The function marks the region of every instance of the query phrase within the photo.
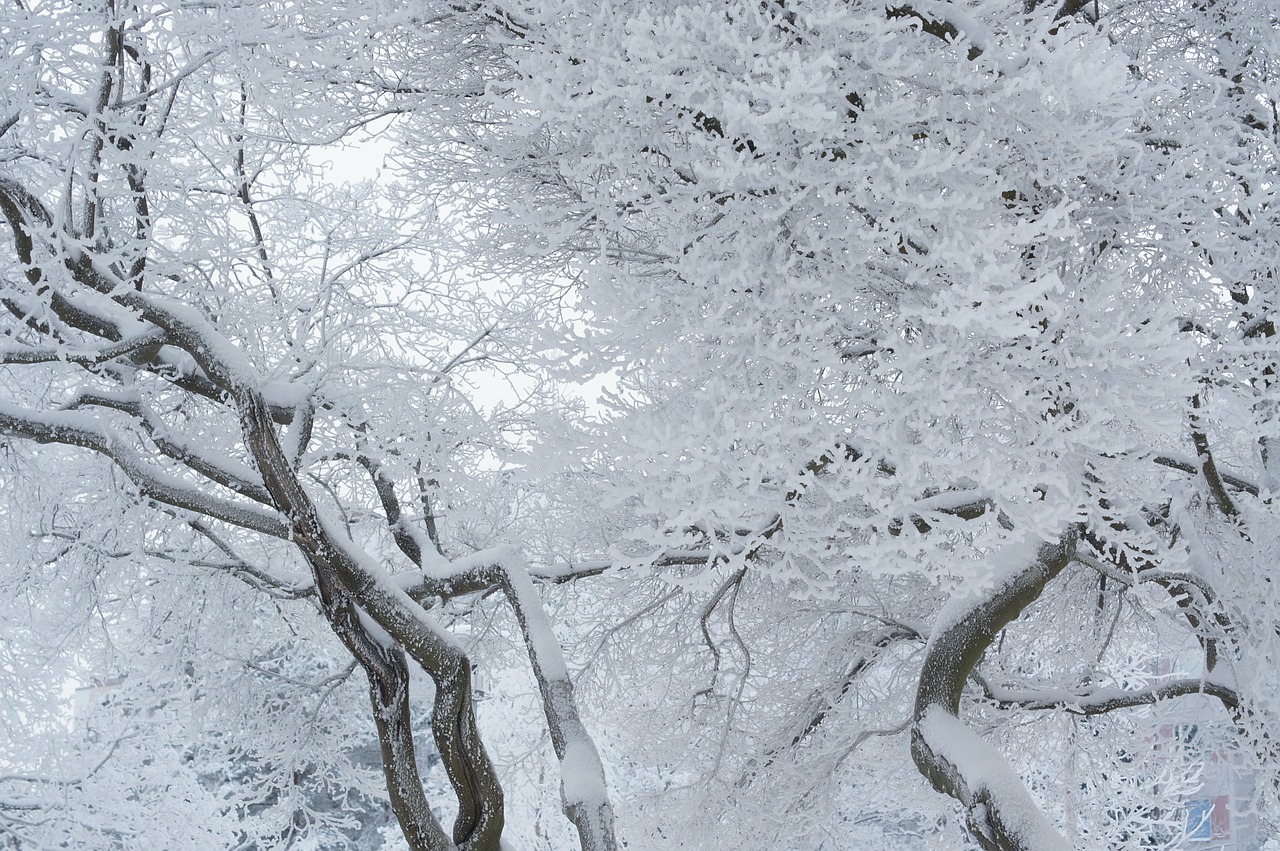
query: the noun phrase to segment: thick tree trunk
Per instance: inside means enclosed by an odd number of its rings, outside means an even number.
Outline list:
[[[993,556],[991,572],[972,588],[958,590],[939,615],[927,647],[917,690],[911,750],[916,766],[937,790],[953,797],[965,807],[968,829],[985,851],[1069,851],[1069,845],[1043,816],[1010,766],[994,747],[977,736],[959,720],[960,700],[967,678],[998,633],[1041,595],[1046,584],[1066,567],[1074,550],[1076,531],[1073,527],[1055,543],[1045,543],[1031,536],[1012,544]]]
[[[392,810],[412,851],[452,851],[455,846],[430,808],[418,769],[408,694],[409,672],[402,649],[378,641],[360,621],[358,610],[347,600],[332,609],[328,620],[364,669],[369,680],[371,708],[377,730],[386,785]]]

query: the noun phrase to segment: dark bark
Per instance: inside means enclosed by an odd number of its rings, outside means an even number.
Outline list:
[[[985,851],[1044,851],[1027,843],[1027,834],[1014,824],[1019,802],[1012,802],[1006,788],[995,788],[946,757],[939,749],[943,743],[927,736],[926,724],[931,712],[958,721],[961,695],[970,674],[999,632],[1039,598],[1047,583],[1060,573],[1070,561],[1075,545],[1076,531],[1073,527],[1053,543],[1044,543],[1031,553],[1028,564],[1007,576],[995,578],[999,585],[991,592],[977,594],[965,611],[949,610],[945,621],[932,633],[919,678],[914,711],[911,752],[918,769],[938,791],[957,799],[965,809],[968,830]]]
[[[310,565],[329,625],[366,670],[391,802],[409,843],[416,851],[497,850],[503,826],[503,793],[476,726],[472,697],[470,661],[448,635],[429,622],[423,609],[383,578],[379,566],[365,564],[338,532],[329,529],[298,478],[296,465],[282,450],[276,424],[292,422],[298,411],[268,405],[248,363],[233,362],[239,355],[195,312],[165,306],[113,274],[84,250],[53,248],[52,219],[38,199],[13,180],[0,179],[0,205],[33,295],[47,297],[57,319],[118,349],[122,336],[112,318],[77,308],[50,287],[82,287],[107,296],[131,314],[156,326],[143,345],[126,345],[115,365],[122,369],[149,369],[175,385],[228,406],[239,417],[245,445],[261,477],[261,484],[240,480],[233,471],[198,457],[186,457],[179,444],[155,436],[157,452],[214,482],[275,508],[285,520],[257,505],[223,499],[155,471],[119,436],[78,412],[0,411],[0,431],[30,440],[79,446],[104,454],[129,475],[144,496],[175,507],[280,538],[289,538]],[[408,675],[405,652],[433,678],[437,688],[431,728],[460,805],[451,841],[430,811],[416,766],[407,695]],[[175,376],[163,361],[162,346],[179,347],[195,360],[198,370]],[[108,406],[133,419],[138,437],[148,432],[145,411],[114,403]],[[80,365],[87,369],[101,368],[101,358],[87,357]],[[58,280],[47,279],[44,263],[59,270]],[[34,328],[61,344],[48,325]],[[43,362],[41,349],[30,362]],[[21,307],[7,305],[21,316]]]

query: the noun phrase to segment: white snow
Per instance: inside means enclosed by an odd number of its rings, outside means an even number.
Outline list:
[[[566,804],[600,805],[604,803],[606,799],[603,768],[596,750],[589,741],[579,738],[571,738],[566,742],[565,753],[561,760],[562,790]]]
[[[969,616],[975,607],[994,597],[1027,570],[1039,557],[1039,550],[1047,541],[1035,533],[1024,533],[990,556],[984,562],[986,569],[971,578],[955,591],[941,609],[932,628],[930,642],[949,631],[955,624]]]
[[[1030,796],[1025,786],[998,750],[940,707],[934,706],[928,710],[918,726],[933,753],[953,765],[962,778],[969,793],[968,804],[984,790],[998,807],[1001,823],[1018,837],[1023,847],[1046,851],[1071,851],[1070,846],[1050,823]]]

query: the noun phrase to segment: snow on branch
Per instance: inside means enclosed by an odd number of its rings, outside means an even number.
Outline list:
[[[251,504],[239,503],[212,495],[151,467],[128,444],[122,436],[102,427],[91,418],[70,412],[38,412],[25,409],[6,401],[0,401],[0,433],[44,443],[58,443],[92,450],[110,459],[127,475],[143,496],[170,506],[278,538],[289,538],[289,529],[275,512]]]
[[[162,344],[166,334],[160,329],[155,328],[96,350],[87,349],[79,350],[68,347],[43,347],[19,345],[0,348],[0,363],[11,365],[64,362],[86,367],[96,367],[122,356]]]
[[[225,457],[222,453],[210,453],[196,443],[171,435],[167,427],[133,394],[108,393],[83,391],[70,402],[63,406],[63,410],[75,410],[92,406],[109,408],[132,416],[160,453],[180,463],[187,468],[228,489],[265,505],[272,505],[271,499],[255,470],[247,465]]]
[[[1019,778],[997,750],[966,727],[959,719],[960,699],[967,679],[998,633],[1041,595],[1046,584],[1071,561],[1078,532],[1073,526],[1054,543],[1047,543],[1034,534],[1025,534],[991,556],[989,572],[957,591],[938,615],[927,646],[916,695],[911,751],[917,767],[936,789],[963,804],[970,833],[986,851],[1050,851],[1069,847],[1036,807]]]
[[[967,56],[970,61],[977,59],[990,49],[993,41],[988,29],[957,5],[939,0],[913,0],[915,2],[885,9],[888,18],[914,18],[919,22],[922,31],[949,43],[967,40],[969,46]]]
[[[1239,698],[1235,691],[1211,680],[1195,678],[1174,681],[1141,689],[1126,689],[1097,687],[1074,689],[1020,689],[992,685],[983,678],[975,674],[972,678],[981,687],[985,697],[1003,707],[1017,707],[1030,710],[1060,709],[1076,715],[1097,715],[1121,709],[1153,704],[1178,697],[1200,694],[1218,698],[1229,711],[1239,708]]]
[[[564,655],[527,569],[515,549],[508,549],[495,564],[499,579],[523,632],[532,668],[539,687],[553,747],[561,766],[562,795],[565,812],[578,831],[583,851],[611,851],[617,847],[614,831],[612,808],[608,796],[603,766],[593,740],[580,718]]]
[[[459,804],[452,837],[455,844],[479,847],[496,845],[504,824],[502,788],[478,732],[474,711],[471,662],[456,641],[390,578],[383,566],[354,544],[322,511],[303,486],[276,433],[267,402],[236,353],[216,344],[201,353],[206,369],[233,381],[232,397],[240,417],[244,441],[274,502],[289,519],[291,539],[311,566],[325,611],[336,634],[362,663],[370,680],[374,712],[400,714],[397,684],[399,664],[367,651],[371,628],[360,614],[368,617],[430,675],[437,689],[431,718],[434,737]],[[179,337],[197,341],[208,331],[195,317],[154,312],[154,318],[172,323],[171,333],[184,325]],[[416,795],[401,797],[397,814],[403,824],[422,824]],[[384,758],[395,759],[402,772],[410,772],[407,745],[394,751],[384,750]]]
[[[562,794],[565,813],[578,830],[583,851],[611,851],[617,847],[603,766],[592,738],[581,720],[564,655],[533,582],[534,577],[515,547],[503,546],[481,551],[430,571],[432,575],[397,584],[397,591],[412,597],[448,596],[500,587],[509,601],[523,634],[533,672],[538,685],[553,747],[561,766]],[[598,575],[607,567],[582,575]]]
[[[1193,475],[1198,475],[1201,471],[1199,465],[1185,458],[1168,453],[1164,453],[1151,458],[1153,463]],[[1223,472],[1215,468],[1217,474],[1225,485],[1256,497],[1260,495],[1261,491],[1260,487],[1256,484],[1233,474]]]
[[[1070,851],[1070,846],[1043,815],[1019,778],[996,748],[976,734],[940,705],[931,705],[916,724],[916,736],[929,743],[935,763],[956,777],[952,793],[967,808],[969,829],[984,849],[1016,849],[1028,851]]]

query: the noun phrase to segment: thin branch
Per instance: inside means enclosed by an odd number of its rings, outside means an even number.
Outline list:
[[[618,622],[611,625],[597,643],[583,667],[582,673],[592,667],[604,648],[615,635],[634,624],[646,615],[661,608],[677,596],[684,592],[679,588],[672,588],[666,593],[632,613]]]
[[[267,593],[295,598],[312,597],[317,593],[313,583],[300,584],[283,580],[267,569],[256,567],[239,555],[229,543],[206,523],[199,519],[187,521],[190,528],[211,542],[228,558],[228,562],[215,565],[251,580],[250,584]],[[209,566],[214,563],[194,561],[197,566]]]
[[[833,772],[839,769],[846,759],[852,755],[863,743],[874,737],[885,737],[897,735],[907,730],[912,724],[912,719],[908,718],[900,723],[889,728],[865,730],[860,732],[851,745],[842,752],[832,767]]]
[[[445,555],[440,539],[435,511],[432,504],[430,488],[437,485],[436,481],[426,479],[422,471],[421,458],[415,461],[414,469],[418,487],[419,503],[422,509],[424,521],[429,539],[440,556]]]
[[[436,371],[437,376],[433,384],[439,383],[456,367],[465,362],[464,358],[490,336],[499,327],[496,322],[486,327],[447,362]]]
[[[252,505],[233,502],[201,491],[149,467],[136,452],[128,448],[123,437],[98,426],[93,420],[67,412],[37,412],[24,410],[8,402],[0,401],[0,433],[44,443],[56,443],[88,449],[103,455],[113,461],[145,497],[170,506],[282,539],[289,537],[289,531],[277,514]]]
[[[900,625],[882,630],[864,646],[868,648],[853,660],[840,680],[838,690],[834,696],[820,698],[801,729],[795,733],[787,746],[793,748],[799,745],[816,731],[827,719],[831,711],[849,692],[859,677],[880,659],[889,648],[906,641],[920,641],[923,637],[915,630]],[[782,748],[773,748],[766,752],[766,761],[762,767],[766,768],[775,761]]]
[[[716,683],[720,673],[722,656],[718,646],[710,634],[709,619],[729,591],[740,583],[745,575],[747,569],[743,567],[736,571],[724,580],[703,609],[699,621],[704,643],[712,654],[713,658],[713,669],[711,683],[697,694],[705,694],[714,693]]]
[[[414,565],[421,567],[423,563],[423,554],[421,544],[409,525],[407,519],[403,513],[393,483],[383,467],[365,454],[358,454],[355,459],[369,474],[384,511],[387,525],[398,548]]]
[[[245,152],[248,98],[245,84],[242,80],[239,87],[239,100],[238,115],[239,129],[233,137],[236,143],[235,160],[236,177],[238,181],[237,194],[249,221],[266,285],[273,299],[278,300],[278,294],[275,288],[272,267],[267,250],[263,229],[255,208],[251,193],[251,182],[247,172]]]
[[[168,437],[167,425],[161,422],[135,398],[85,391],[61,409],[71,411],[90,406],[110,408],[132,416],[160,453],[217,484],[264,505],[274,507],[271,497],[252,469],[246,465],[236,466],[201,455],[185,444]]]
[[[1201,394],[1197,392],[1192,398],[1192,410],[1189,415],[1192,441],[1200,461],[1200,472],[1204,478],[1214,502],[1225,517],[1232,518],[1238,516],[1238,511],[1230,497],[1218,472],[1216,463],[1210,448],[1207,433],[1197,412],[1202,407]]]
[[[226,51],[226,47],[219,47],[200,56],[164,82],[147,89],[133,98],[121,102],[120,107],[124,109],[130,109],[138,107],[150,102],[155,95],[167,90],[173,89],[169,102],[172,103],[172,96],[185,79]]]
[[[1018,689],[993,685],[975,672],[970,678],[982,689],[984,697],[1004,708],[1016,707],[1029,710],[1045,710],[1060,709],[1075,715],[1089,716],[1102,714],[1120,709],[1149,705],[1165,700],[1193,694],[1209,695],[1220,700],[1227,709],[1234,711],[1239,709],[1239,697],[1235,691],[1211,680],[1201,679],[1185,679],[1137,690],[1106,688],[1093,688],[1072,690],[1054,689]]]

